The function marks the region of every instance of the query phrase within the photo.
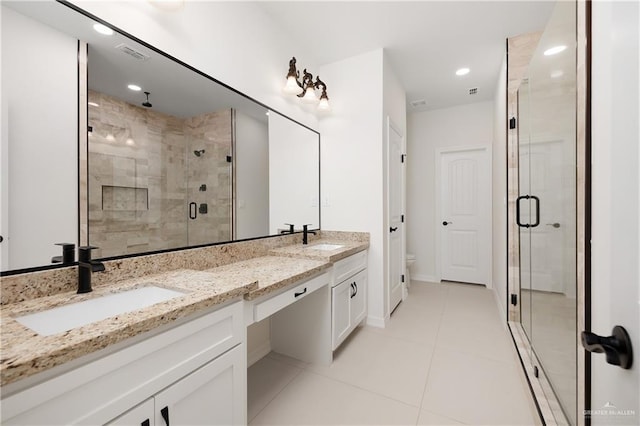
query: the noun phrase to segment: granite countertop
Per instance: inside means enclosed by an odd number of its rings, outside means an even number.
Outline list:
[[[270,250],[270,254],[277,256],[284,256],[302,259],[323,260],[333,263],[361,251],[366,250],[369,246],[369,241],[363,241],[347,240],[331,238],[322,238],[311,241],[308,245],[299,244],[282,247]],[[318,250],[313,247],[326,244],[343,246],[332,250]]]
[[[207,270],[207,272],[221,279],[227,277],[235,277],[250,281],[257,280],[258,286],[252,289],[245,295],[245,299],[252,300],[286,287],[303,279],[311,277],[331,267],[331,263],[326,260],[317,260],[277,256],[263,256]]]
[[[303,279],[312,277],[330,268],[334,262],[368,248],[368,242],[337,239],[316,239],[306,246],[299,244],[271,250],[268,256],[257,257],[202,271],[183,269],[95,286],[93,292],[85,294],[70,292],[41,297],[5,305],[0,310],[0,385],[4,386],[87,355],[140,334],[231,300],[243,297],[247,300],[253,300],[285,288]],[[49,336],[42,336],[13,319],[23,315],[147,286],[155,286],[180,291],[186,294],[144,308],[132,311]],[[334,250],[317,250],[312,247],[318,244],[338,244],[343,246]]]
[[[3,386],[94,352],[176,320],[229,300],[242,297],[248,292],[258,287],[257,280],[240,277],[227,276],[221,279],[213,274],[191,270],[179,270],[170,272],[123,281],[117,284],[95,287],[93,292],[84,294],[64,293],[30,300],[5,306],[0,310],[1,344],[0,367],[1,385]],[[16,321],[15,317],[56,307],[147,286],[157,286],[184,292],[184,295],[140,309],[122,314],[63,332],[48,336],[42,336]]]

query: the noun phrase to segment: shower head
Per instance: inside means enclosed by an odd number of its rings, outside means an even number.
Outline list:
[[[149,98],[150,92],[144,92],[146,96],[146,101],[142,103],[142,106],[149,108],[153,107],[151,106],[153,105],[149,102]]]
[[[195,154],[198,158],[199,157],[206,152],[204,151],[206,150],[202,149],[200,150],[195,150],[194,152],[194,156]]]

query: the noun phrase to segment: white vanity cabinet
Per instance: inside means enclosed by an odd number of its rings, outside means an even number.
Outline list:
[[[243,346],[240,345],[195,371],[116,419],[107,424],[111,426],[129,426],[134,425],[147,426],[190,425],[226,425],[241,424],[243,417],[239,403],[245,399],[242,394],[244,385],[242,381],[244,374],[239,374],[239,370],[243,365]]]
[[[336,349],[353,330],[364,320],[366,315],[367,263],[367,252],[363,251],[339,261],[334,266],[334,278],[331,292],[332,306],[332,350]]]
[[[2,399],[2,424],[59,425],[81,424],[146,425],[168,425],[162,414],[166,412],[171,425],[189,424],[246,424],[246,352],[243,302],[239,301],[187,321],[182,320],[180,325],[132,338],[132,343],[115,344],[121,348],[96,359],[15,393]]]

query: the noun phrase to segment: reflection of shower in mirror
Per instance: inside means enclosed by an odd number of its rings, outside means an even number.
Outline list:
[[[202,149],[200,150],[195,150],[194,153],[195,156],[199,157],[206,152],[204,151],[206,150]]]

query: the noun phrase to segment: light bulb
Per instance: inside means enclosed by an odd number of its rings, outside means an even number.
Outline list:
[[[316,96],[314,88],[312,86],[308,86],[303,97],[302,96],[302,101],[306,103],[314,103],[318,101],[317,97]]]
[[[283,89],[284,93],[292,95],[296,95],[300,93],[302,89],[298,86],[296,79],[294,76],[289,76]]]
[[[320,111],[328,111],[330,110],[330,106],[327,97],[322,96],[318,105],[318,108],[316,108]]]

